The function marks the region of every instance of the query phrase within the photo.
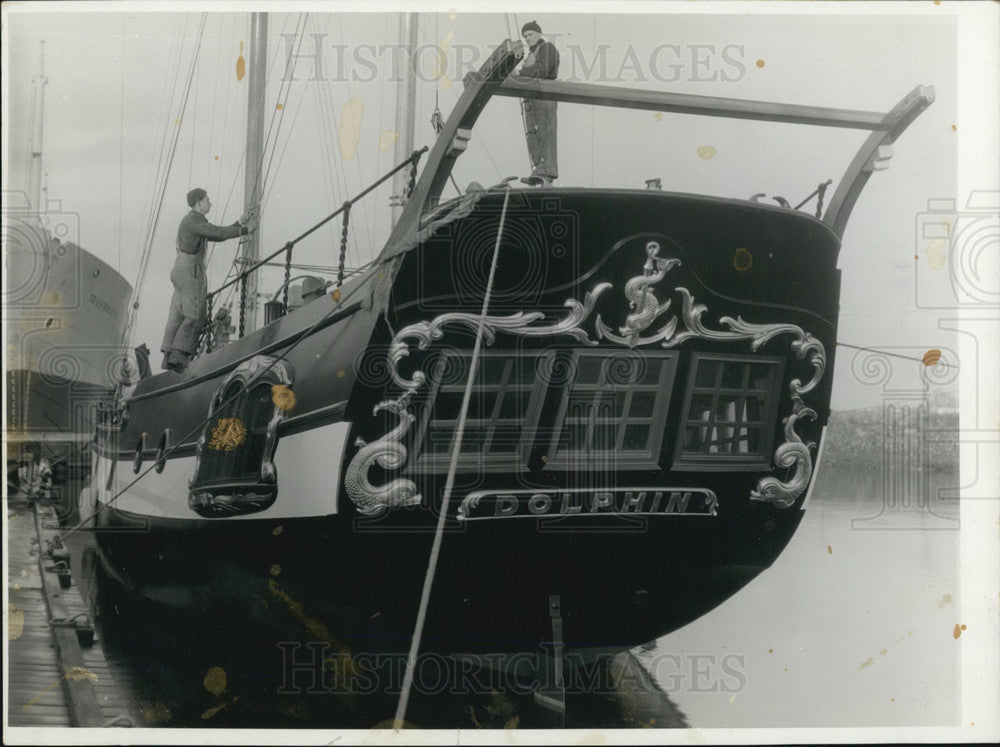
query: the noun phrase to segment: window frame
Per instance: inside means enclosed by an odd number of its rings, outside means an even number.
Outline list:
[[[528,358],[535,361],[535,374],[530,384],[515,384],[529,397],[522,419],[512,424],[520,429],[517,449],[511,453],[491,454],[488,447],[473,454],[460,454],[457,463],[457,471],[466,473],[507,468],[528,469],[530,455],[535,443],[538,425],[549,384],[547,378],[540,373],[542,360],[556,357],[557,351],[550,349],[513,351],[501,350],[481,351],[481,358],[518,360]],[[429,391],[421,409],[411,446],[408,473],[417,474],[439,473],[450,468],[451,450],[431,454],[423,448],[427,434],[435,422],[431,417],[442,386],[442,376],[447,367],[445,360],[441,360],[429,378]],[[498,425],[501,400],[498,396],[490,418],[490,434],[485,442],[489,444]],[[442,355],[463,361],[467,368],[472,355],[460,349],[442,350]],[[495,385],[495,392],[506,394],[511,391],[509,383],[513,371],[508,369],[501,384]],[[445,393],[464,393],[467,379],[458,384],[449,385]],[[443,421],[445,427],[452,425],[457,428],[458,420],[456,412],[456,418]],[[466,434],[471,421],[466,418]]]
[[[666,427],[681,353],[676,350],[640,350],[596,348],[575,348],[570,351],[569,363],[572,367],[571,378],[562,390],[557,411],[551,427],[551,437],[545,447],[544,471],[574,471],[580,468],[582,461],[604,460],[615,470],[661,470]],[[574,390],[581,359],[587,357],[601,360],[600,379],[596,384],[586,383],[584,391],[592,392],[592,401],[598,402],[600,393],[610,387],[614,393],[621,391],[626,395],[623,418],[611,418],[617,422],[614,448],[609,449],[585,450],[559,450],[558,445]],[[605,381],[608,365],[615,359],[630,354],[637,358],[655,358],[664,361],[656,384],[609,384]],[[648,423],[638,423],[627,415],[638,386],[638,393],[654,393],[652,412]],[[645,448],[623,451],[617,447],[624,439],[626,429],[631,425],[648,425]]]
[[[776,421],[782,394],[781,386],[785,375],[785,361],[784,357],[732,354],[696,351],[691,354],[685,391],[679,415],[673,457],[672,469],[679,471],[768,471],[772,469],[772,458]],[[760,418],[760,442],[757,450],[745,454],[737,453],[706,453],[692,452],[685,449],[685,439],[687,428],[701,421],[692,421],[690,415],[695,396],[702,394],[713,396],[713,410],[717,410],[718,395],[737,391],[729,387],[714,386],[708,387],[697,385],[698,367],[703,360],[725,364],[761,364],[770,366],[768,387],[765,391],[765,397]],[[740,391],[745,399],[748,392],[763,391],[744,389]]]

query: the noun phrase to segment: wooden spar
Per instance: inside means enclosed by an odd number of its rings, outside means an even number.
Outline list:
[[[761,121],[868,130],[872,133],[855,156],[840,182],[822,219],[838,236],[842,234],[851,210],[872,171],[883,167],[891,153],[891,144],[935,98],[931,86],[918,86],[886,113],[685,94],[565,81],[508,77],[520,58],[521,50],[508,40],[498,48],[479,71],[466,77],[464,91],[444,126],[412,195],[380,258],[387,259],[411,247],[421,215],[436,202],[457,158],[464,151],[473,126],[490,98],[494,95],[581,104]]]
[[[873,130],[884,129],[885,115],[881,113],[686,94],[565,81],[522,78],[514,76],[504,82],[494,95],[522,98],[548,100],[568,103],[754,120]]]
[[[899,102],[884,118],[884,126],[870,134],[855,156],[842,177],[822,219],[838,237],[842,236],[854,205],[873,171],[887,168],[892,152],[892,144],[913,121],[934,101],[935,94],[932,86],[918,86]]]
[[[267,37],[267,13],[252,13],[251,19],[247,116],[246,150],[244,194],[244,212],[260,206],[263,189],[264,100],[266,95]],[[245,317],[245,333],[248,334],[257,328],[258,280],[256,274],[252,273],[246,277]],[[261,234],[259,223],[257,230],[247,236],[243,246],[244,267],[252,266],[259,259],[259,238]]]
[[[471,134],[471,130],[490,98],[524,55],[520,45],[507,40],[497,47],[479,71],[467,75],[464,80],[464,90],[438,137],[420,177],[378,260],[384,260],[400,253],[407,248],[406,240],[415,235],[420,218],[427,206],[438,198],[459,155],[464,152]]]
[[[46,207],[42,201],[42,150],[44,115],[44,92],[47,81],[44,72],[44,41],[39,41],[39,69],[35,82],[35,88],[31,119],[32,123],[29,148],[29,154],[30,158],[28,170],[27,189],[34,220],[40,225],[44,225],[42,217],[46,211]]]
[[[411,156],[414,146],[416,83],[415,54],[418,44],[418,13],[400,13],[398,42],[404,49],[404,63],[402,71],[394,71],[402,74],[402,79],[397,85],[396,120],[396,131],[398,138],[395,144],[395,163],[401,163]],[[391,201],[393,225],[399,220],[405,200],[410,176],[408,169],[397,173],[393,180],[393,192]]]

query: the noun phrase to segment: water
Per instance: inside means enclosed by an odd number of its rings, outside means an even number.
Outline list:
[[[958,485],[956,473],[930,473],[920,492],[896,501],[895,509],[885,509],[884,495],[891,503],[894,487],[876,472],[823,470],[800,529],[772,567],[735,596],[697,621],[645,647],[641,656],[692,726],[708,728],[956,725],[959,717],[959,668],[961,639],[955,638],[959,599],[959,542],[957,501],[936,498],[940,490]]]

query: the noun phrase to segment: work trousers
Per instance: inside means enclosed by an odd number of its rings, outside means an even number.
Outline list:
[[[558,177],[557,153],[557,116],[556,112],[557,102],[534,99],[523,99],[522,107],[527,144],[532,167],[532,175],[554,179]]]
[[[173,350],[177,350],[192,356],[197,352],[200,335],[207,323],[207,284],[201,253],[193,254],[179,252],[170,276],[174,289],[170,304],[168,319],[160,351],[166,354]]]

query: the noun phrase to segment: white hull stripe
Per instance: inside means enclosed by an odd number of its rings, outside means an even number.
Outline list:
[[[231,521],[265,519],[273,520],[329,516],[338,513],[340,476],[350,423],[339,422],[279,438],[274,460],[278,477],[278,495],[274,505],[263,511],[208,521]],[[188,456],[168,460],[162,473],[152,470],[114,501],[115,507],[131,513],[157,518],[206,521],[188,506],[188,485],[195,472],[196,457]],[[129,461],[120,460],[110,490],[106,490],[111,460],[99,456],[92,485],[98,490],[99,502],[105,503],[136,478]],[[152,464],[147,460],[143,465],[143,471]]]

